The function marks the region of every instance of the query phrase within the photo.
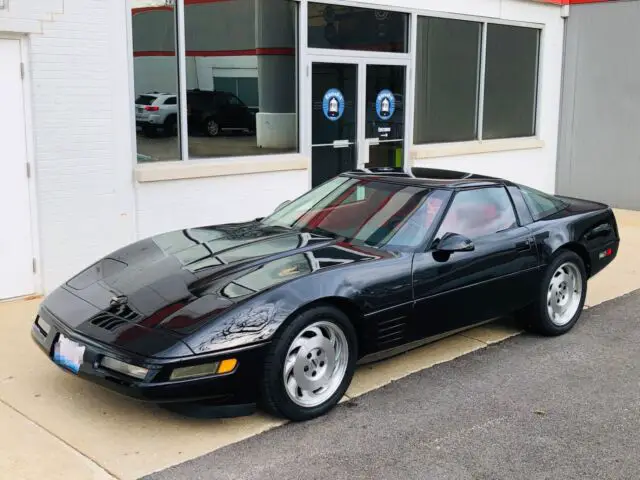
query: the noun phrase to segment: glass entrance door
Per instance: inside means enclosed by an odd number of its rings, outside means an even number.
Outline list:
[[[356,161],[358,68],[357,64],[326,63],[314,62],[312,66],[312,129],[311,133],[312,145],[312,188],[345,171],[354,169]]]
[[[405,67],[396,65],[376,65],[366,64],[366,121],[364,147],[362,154],[362,163],[365,168],[380,167],[402,167],[404,163],[405,107]]]
[[[312,188],[343,172],[359,168],[384,167],[403,167],[405,154],[405,104],[406,64],[390,63],[359,58],[355,59],[329,57],[325,58],[318,57],[311,60],[311,148]]]

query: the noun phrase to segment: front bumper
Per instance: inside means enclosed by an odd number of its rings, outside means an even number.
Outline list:
[[[31,331],[32,338],[50,359],[55,364],[67,372],[121,394],[138,400],[160,403],[171,403],[206,402],[208,407],[220,406],[226,409],[235,406],[252,408],[257,402],[259,391],[259,383],[263,369],[263,362],[267,347],[265,343],[212,354],[192,356],[175,359],[162,359],[150,358],[122,351],[101,343],[77,333],[52,316],[46,315],[45,321],[51,326],[50,332],[46,332],[34,321]],[[239,363],[232,373],[181,380],[169,381],[169,374],[173,369],[202,363],[218,361],[227,358],[235,358]],[[53,351],[60,334],[85,347],[83,358],[79,371],[75,373],[53,361]],[[124,362],[148,368],[149,372],[144,380],[139,380],[103,367],[100,362],[105,355]]]

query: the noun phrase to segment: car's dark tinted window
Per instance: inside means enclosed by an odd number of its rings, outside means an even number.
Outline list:
[[[516,219],[512,204],[506,191],[503,187],[492,187],[462,191],[456,194],[436,236],[437,240],[447,233],[456,233],[474,239],[513,228],[518,225]]]
[[[528,187],[520,186],[521,191],[534,220],[540,220],[549,216],[565,208],[566,204],[558,198],[552,196]]]
[[[176,97],[170,97],[165,100],[164,105],[175,105],[177,104],[177,100]]]
[[[158,97],[147,95],[141,95],[136,99],[135,103],[138,105],[151,105],[157,98]]]
[[[516,210],[520,225],[524,226],[528,225],[533,222],[533,219],[529,209],[525,201],[522,193],[519,187],[515,186],[508,186],[507,189],[510,195]]]
[[[218,107],[226,106],[229,105],[229,96],[226,94],[218,93],[220,94],[216,94],[214,98],[215,104]]]

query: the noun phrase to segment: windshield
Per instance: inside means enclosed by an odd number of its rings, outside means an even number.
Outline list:
[[[436,216],[449,196],[448,192],[440,190],[432,190],[418,186],[400,185],[373,179],[361,179],[345,177],[337,177],[304,194],[262,221],[268,225],[292,228],[330,236],[343,237],[350,242],[363,244],[375,247],[385,247],[399,249],[413,249],[422,243]]]

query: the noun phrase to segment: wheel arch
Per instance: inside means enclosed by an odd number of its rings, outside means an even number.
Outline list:
[[[586,270],[587,278],[591,278],[591,260],[587,250],[585,246],[577,242],[569,242],[564,244],[556,251],[556,255],[563,251],[571,251],[577,254],[583,261]]]
[[[291,312],[277,329],[282,329],[294,319],[298,315],[313,308],[321,306],[329,306],[337,309],[344,313],[352,324],[356,333],[357,342],[359,347],[363,346],[364,336],[364,314],[358,305],[353,300],[343,297],[333,296],[318,298],[303,305]]]

